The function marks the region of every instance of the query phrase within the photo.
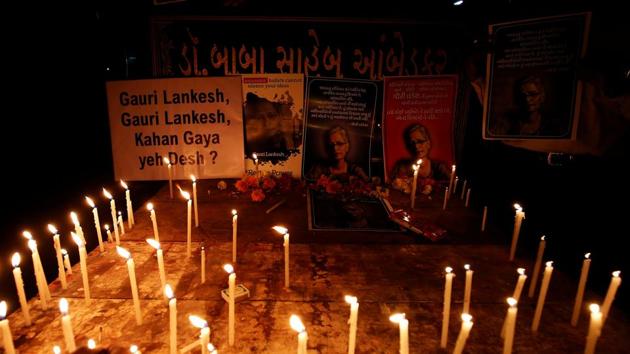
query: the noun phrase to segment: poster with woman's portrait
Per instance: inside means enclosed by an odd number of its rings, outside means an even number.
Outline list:
[[[289,173],[297,178],[301,176],[303,129],[304,76],[300,74],[251,74],[242,76],[245,149],[245,163],[246,172],[251,173],[257,168],[262,172],[281,173]]]
[[[581,85],[577,75],[578,64],[586,49],[590,13],[577,14],[536,19],[491,25],[489,29],[493,42],[493,49],[487,60],[487,76],[484,103],[484,123],[483,135],[485,139],[507,139],[514,140],[525,139],[570,140],[575,138],[576,134],[580,107]]]
[[[457,85],[457,77],[450,75],[438,76],[390,77],[384,79],[383,120],[383,139],[385,174],[386,180],[397,189],[410,192],[414,173],[412,167],[418,160],[422,159],[418,175],[420,185],[431,186],[442,181],[448,181],[454,158],[454,150],[453,127],[455,112]]]

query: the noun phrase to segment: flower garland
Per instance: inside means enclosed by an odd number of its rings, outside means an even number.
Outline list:
[[[265,200],[268,195],[282,193],[290,191],[293,189],[294,185],[299,184],[298,180],[293,178],[288,174],[271,174],[263,176],[246,175],[235,183],[236,190],[241,193],[249,193],[251,200],[255,202],[261,202]]]

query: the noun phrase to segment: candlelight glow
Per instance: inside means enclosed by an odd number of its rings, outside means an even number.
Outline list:
[[[132,256],[131,255],[129,251],[119,246],[116,246],[117,253],[122,257],[128,259]]]
[[[189,320],[191,324],[195,327],[200,328],[200,329],[208,327],[207,321],[203,319],[198,316],[194,315],[189,315]]]
[[[518,211],[522,211],[523,208],[519,205],[521,204],[516,203],[513,205],[516,210]]]
[[[553,261],[549,261],[547,262],[546,263],[546,267],[552,267]]]
[[[78,217],[76,213],[73,210],[70,214],[71,219],[74,225],[78,225],[79,223]]]
[[[119,209],[118,214],[118,216],[122,216],[122,213]]]
[[[349,295],[345,295],[344,300],[345,298],[345,302],[349,304],[353,304],[357,303],[358,300],[357,297]]]
[[[590,305],[589,304],[589,308],[590,312],[596,314],[600,312],[600,306],[594,303]]]
[[[180,188],[180,193],[184,199],[189,200],[190,200],[191,197],[189,193],[185,191]]]
[[[525,269],[523,268],[518,268],[517,270],[518,274],[523,275],[525,274]]]
[[[612,272],[613,277],[619,277],[621,272],[619,271],[616,271]]]
[[[300,318],[296,315],[294,314],[290,316],[290,325],[292,329],[299,333],[303,332],[305,331],[305,327],[302,322]]]
[[[419,167],[419,165],[415,164],[411,166],[413,167],[412,168],[414,172],[417,171],[418,171]]]
[[[217,349],[215,347],[212,343],[208,343],[207,348],[210,354],[217,354]]]
[[[36,241],[31,239],[31,240],[28,241],[28,246],[30,250],[34,252],[35,250],[36,252],[37,246]]]
[[[452,170],[454,173],[456,169],[456,165],[452,165]]]
[[[418,168],[423,162],[423,160],[422,159],[418,159],[416,163],[417,166],[418,164]]]
[[[163,158],[164,163],[166,163],[169,167],[171,164],[170,160],[166,157]]]
[[[389,320],[394,323],[399,323],[403,320],[405,319],[405,313],[395,313],[389,317]]]
[[[192,175],[191,173],[190,177],[192,181],[192,183],[196,183],[196,179],[195,175]]]
[[[69,305],[67,299],[63,298],[61,298],[59,302],[59,307],[60,311],[63,315],[67,315],[69,307]]]
[[[541,241],[544,241],[546,237],[544,234],[541,238]]]
[[[469,264],[465,264],[464,266],[465,270],[470,270],[470,265]]]
[[[33,238],[32,234],[28,231],[23,231],[22,236],[29,240],[31,240]]]
[[[19,253],[17,252],[15,252],[12,257],[11,260],[11,264],[12,262],[13,267],[17,267],[19,266],[21,261],[21,257]]]
[[[104,224],[104,229],[105,227],[106,231],[109,231],[110,228],[108,224]]]
[[[92,349],[91,350],[96,348],[96,343],[94,339],[89,339],[87,343],[87,344],[88,349]]]
[[[67,255],[68,254],[66,250],[65,249],[61,249],[61,253],[64,255]]]
[[[507,300],[507,304],[508,303],[510,307],[512,307],[516,306],[517,302],[517,300],[511,297],[510,296]]]
[[[230,274],[234,273],[234,269],[232,265],[230,264],[225,264],[224,263],[223,268],[228,274]]]
[[[283,235],[287,233],[288,231],[289,230],[285,227],[281,226],[273,226],[272,229],[279,233]]]
[[[128,185],[122,180],[120,180],[120,183],[122,187],[126,190],[128,190]]]
[[[90,207],[95,208],[95,204],[92,199],[86,196],[85,197],[86,201]]]
[[[53,353],[56,354],[61,354],[61,348],[57,345],[56,344],[53,348]]]
[[[57,235],[58,231],[54,225],[50,224],[48,224],[47,227],[50,232]]]
[[[6,301],[1,301],[0,304],[0,319],[4,319],[6,317],[7,309],[7,305]]]
[[[586,259],[590,258],[591,253],[586,253],[585,256]]]
[[[236,216],[237,214],[237,210],[236,209],[232,209],[231,213],[232,213],[233,216]]]
[[[147,205],[147,209],[148,211],[152,211],[154,208],[153,204],[152,203],[148,203]]]
[[[112,198],[113,200],[113,196],[104,188],[103,189],[103,193],[105,197],[111,200]]]
[[[135,345],[131,345],[130,348],[130,352],[133,353],[137,353],[138,351],[138,346],[134,344]]]
[[[449,266],[445,268],[446,273],[450,273],[452,272],[452,268]]]
[[[253,153],[252,156],[254,160],[257,160],[257,154],[255,153]]]
[[[168,284],[166,284],[164,288],[164,293],[167,298],[172,299],[174,297],[174,293],[170,285]]]
[[[160,243],[154,239],[146,239],[146,242],[152,247],[157,250],[159,250],[161,247]]]
[[[71,236],[73,240],[77,245],[77,246],[82,247],[83,245],[83,243],[81,239],[76,233],[72,232],[71,231]]]
[[[468,322],[472,321],[472,316],[470,314],[466,313],[462,313],[461,318],[463,322]]]

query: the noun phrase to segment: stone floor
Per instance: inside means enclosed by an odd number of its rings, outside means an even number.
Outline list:
[[[186,258],[186,204],[181,198],[169,199],[167,186],[152,199],[156,209],[168,281],[173,286],[178,302],[178,347],[183,348],[197,340],[198,332],[186,319],[190,313],[206,318],[211,328],[211,340],[222,353],[290,353],[296,351],[297,335],[289,327],[289,315],[296,314],[302,318],[309,335],[308,353],[347,353],[349,307],[342,299],[347,293],[357,296],[360,303],[356,353],[398,353],[398,327],[387,319],[393,312],[405,312],[410,323],[410,353],[451,353],[459,329],[464,283],[464,264],[469,262],[474,270],[471,311],[474,323],[465,353],[502,353],[502,341],[499,334],[506,309],[505,298],[512,293],[517,276],[515,269],[522,265],[531,273],[533,256],[522,254],[513,262],[508,261],[508,249],[495,238],[508,236],[479,233],[479,214],[463,207],[461,201],[453,200],[446,213],[441,211],[441,200],[420,200],[418,213],[448,229],[451,236],[440,244],[432,244],[415,235],[401,232],[385,233],[355,232],[316,232],[308,230],[304,193],[296,192],[284,197],[286,202],[268,215],[265,211],[282,197],[273,197],[261,205],[253,203],[245,196],[215,189],[216,181],[201,181],[199,186],[200,228],[193,228],[193,257]],[[33,326],[25,326],[19,310],[9,316],[16,347],[20,353],[51,353],[54,344],[64,347],[57,302],[62,297],[69,299],[77,345],[84,345],[89,337],[116,353],[125,353],[131,344],[137,344],[143,353],[168,353],[168,304],[162,294],[155,252],[144,240],[153,234],[147,210],[137,204],[135,214],[136,226],[122,237],[122,246],[130,251],[135,261],[144,323],[136,326],[126,264],[110,243],[102,254],[97,248],[89,253],[88,264],[92,301],[84,301],[79,265],[75,263],[67,290],[62,290],[58,280],[49,285],[55,303],[45,311],[36,298],[30,300]],[[528,298],[525,290],[519,305],[514,353],[582,353],[588,326],[588,315],[584,312],[576,329],[569,325],[576,286],[566,275],[556,271],[553,275],[539,331],[534,335],[530,329],[536,299]],[[250,297],[236,304],[236,343],[232,348],[227,345],[227,303],[220,297],[220,291],[227,286],[227,275],[220,267],[231,259],[231,208],[239,209],[237,280],[250,290]],[[598,343],[598,353],[630,353],[629,322],[614,306]],[[447,351],[439,349],[444,281],[443,271],[446,266],[453,266],[455,274]],[[283,240],[270,229],[275,224],[287,225],[291,234],[291,289],[283,289]],[[206,246],[206,282],[201,284],[199,248],[202,241]],[[84,229],[92,245],[95,238],[91,223],[85,222]],[[106,205],[100,205],[101,220],[108,219],[109,211]],[[394,205],[403,205],[407,199],[393,194]],[[601,298],[588,292],[584,300],[602,302]]]

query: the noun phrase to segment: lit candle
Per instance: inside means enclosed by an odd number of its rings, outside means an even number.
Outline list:
[[[121,247],[117,246],[116,248],[119,255],[127,260],[127,264],[132,293],[135,313],[136,321],[138,325],[142,325],[142,316],[139,299],[136,277],[135,272],[135,264],[132,258],[130,253],[125,249]]]
[[[409,323],[405,317],[405,313],[396,313],[389,317],[390,321],[399,325],[399,337],[400,344],[399,354],[409,354],[408,328]]]
[[[460,354],[462,353],[473,324],[472,320],[472,316],[467,313],[462,313],[461,317],[462,321],[462,325],[456,343],[453,354]]]
[[[117,223],[115,200],[114,200],[112,195],[104,188],[103,189],[103,193],[110,201],[110,208],[113,225],[115,238],[116,240],[116,245],[120,245],[119,233]]]
[[[452,169],[450,179],[448,188],[449,190],[453,190],[453,185],[455,177],[456,171],[456,165],[452,165]]]
[[[454,180],[453,188],[451,192],[451,195],[454,195],[456,192],[457,187],[459,180],[459,178],[457,177],[455,177],[455,182]]]
[[[86,196],[85,198],[88,204],[92,209],[97,236],[99,244],[100,251],[103,252],[105,251],[103,243],[101,229],[98,211],[92,199]]]
[[[187,255],[189,258],[192,257],[192,241],[191,237],[192,219],[192,202],[190,194],[187,192],[180,189],[180,192],[183,198],[187,200]]]
[[[533,332],[537,332],[542,314],[542,312],[551,277],[553,270],[552,261],[548,261],[550,262],[546,262],[546,265],[544,273],[540,292],[538,300],[531,329]]]
[[[198,208],[197,194],[196,177],[193,175],[191,175],[192,184],[193,190],[193,199],[194,209],[195,223],[195,227],[199,227],[199,223]]]
[[[130,346],[130,353],[135,354],[141,354],[137,345],[134,344]]]
[[[108,224],[104,224],[104,228],[106,229],[107,238],[108,242],[113,243],[111,242],[115,242],[114,241],[111,234],[110,228]]]
[[[253,156],[255,167],[255,176],[258,176],[259,174],[259,170],[257,154],[255,153],[253,153],[252,158]]]
[[[206,279],[205,262],[206,264],[205,255],[205,247],[202,243],[201,248],[201,282],[202,284],[205,283]]]
[[[166,284],[165,267],[164,268],[163,251],[161,250],[161,246],[159,242],[154,239],[146,239],[147,243],[156,250],[158,263],[159,273],[162,288],[164,288]]]
[[[297,354],[307,354],[307,344],[308,336],[304,325],[301,320],[298,316],[294,314],[290,316],[290,325],[292,329],[298,332],[298,339]]]
[[[36,283],[43,308],[46,309],[48,308],[48,300],[51,300],[51,296],[48,287],[47,281],[39,255],[36,242],[32,237],[32,234],[28,231],[24,231],[23,236],[28,239],[28,246],[32,253],[32,259],[34,267],[34,272],[36,279]]]
[[[228,330],[228,336],[229,346],[233,346],[235,338],[235,284],[236,276],[234,272],[233,266],[230,264],[225,264],[223,267],[225,271],[229,274],[228,283],[229,307]]]
[[[345,299],[346,303],[350,304],[350,317],[348,321],[349,327],[349,335],[348,350],[348,354],[355,354],[357,328],[358,312],[359,304],[356,297],[347,295],[346,294]]]
[[[512,238],[510,253],[510,261],[514,260],[516,249],[521,227],[522,221],[525,217],[525,213],[523,211],[522,207],[518,204],[514,204],[515,212],[515,220]]]
[[[536,289],[541,266],[545,248],[546,244],[545,236],[542,236],[540,240],[537,255],[533,272],[532,279],[530,283],[528,297],[533,298]]]
[[[121,211],[118,211],[118,217],[117,221],[121,231],[121,235],[125,235],[125,229],[123,220],[122,213]]]
[[[618,288],[621,284],[620,271],[614,271],[612,275],[611,281],[605,298],[601,308],[602,316],[602,326],[606,321],[613,301]]]
[[[206,321],[198,316],[194,315],[190,315],[189,320],[193,326],[197,327],[201,330],[200,337],[201,350],[202,354],[208,354],[207,349],[209,342],[209,338],[210,330]]]
[[[452,278],[455,277],[451,267],[445,267],[446,274],[445,279],[444,301],[443,308],[443,321],[442,326],[440,348],[446,348],[448,336],[448,331],[450,312],[451,297],[452,287]]]
[[[467,180],[464,180],[464,182],[462,188],[460,199],[460,200],[464,200],[467,184]]]
[[[177,306],[176,308],[177,301],[172,290],[171,286],[167,284],[164,288],[164,292],[166,296],[169,300],[169,332],[170,350],[170,354],[177,354]]]
[[[473,272],[470,268],[470,264],[467,264],[463,267],[466,269],[465,290],[464,294],[463,313],[468,314],[470,311],[470,304],[471,292],[472,284]]]
[[[467,193],[466,191],[465,207],[469,207],[469,202],[470,198],[471,188],[468,188]]]
[[[62,248],[61,250],[62,256],[63,254],[65,268],[68,275],[72,275],[72,270],[69,258],[69,256],[66,250]]]
[[[487,213],[488,207],[486,206],[484,206],[483,214],[482,218],[481,229],[482,232],[485,231],[487,218]]]
[[[53,235],[53,242],[56,255],[59,276],[61,284],[63,289],[67,289],[67,280],[62,257],[60,242],[60,237],[57,230],[55,226],[49,223],[47,226],[49,230]]]
[[[153,204],[152,203],[148,203],[147,206],[148,211],[149,209],[150,214],[150,218],[152,222],[153,227],[154,237],[158,242],[159,240],[159,236],[157,223],[156,219],[156,215]]]
[[[289,236],[288,229],[282,226],[274,226],[273,229],[277,232],[283,235],[284,241],[284,245],[283,243],[284,249],[284,278],[285,288],[289,288],[290,284],[289,275]]]
[[[443,210],[447,209],[446,208],[449,197],[449,189],[448,186],[445,190],[445,193],[443,203]]]
[[[0,331],[2,334],[4,346],[4,351],[8,354],[15,354],[15,350],[11,331],[9,326],[9,322],[6,318],[7,309],[7,305],[5,301],[0,301]]]
[[[87,261],[87,255],[84,243],[81,239],[76,233],[72,232],[71,235],[74,241],[78,247],[80,259],[80,266],[84,291],[84,295],[85,299],[89,301],[91,297],[88,277],[88,273],[86,259]]]
[[[208,343],[207,348],[209,354],[218,354],[218,352],[214,345],[212,343]]]
[[[525,269],[523,268],[518,268],[517,271],[519,275],[515,289],[512,297],[518,302],[527,277],[525,274]],[[507,313],[506,315],[501,332],[501,337],[504,338],[507,324]]]
[[[126,183],[122,180],[120,182],[121,186],[125,189],[126,203],[127,212],[128,220],[128,226],[130,230],[135,223],[135,222],[133,214],[133,209],[131,200],[130,195],[130,191]]]
[[[413,209],[415,206],[415,201],[417,186],[417,179],[419,171],[419,167],[420,167],[418,163],[417,163],[413,165],[412,164],[413,174],[413,179],[412,190],[410,195],[411,201],[411,208]]]
[[[577,325],[583,300],[584,293],[591,261],[590,257],[590,253],[586,253],[583,263],[579,282],[575,300],[574,307],[571,320],[571,325],[575,327]]]
[[[237,262],[237,228],[238,224],[237,219],[238,221],[238,216],[237,212],[234,208],[232,211],[232,221],[233,235],[232,252],[233,250],[232,258],[232,262],[235,263]]]
[[[71,220],[73,224],[75,227],[75,233],[80,237],[84,244],[86,244],[86,240],[81,226],[77,215],[73,210],[70,214]]]
[[[29,306],[26,298],[21,270],[19,267],[21,259],[20,254],[16,252],[12,257],[11,262],[14,268],[13,273],[20,304],[26,325],[30,326],[32,322],[31,321]]]
[[[167,164],[168,171],[169,185],[170,198],[173,199],[173,195],[172,170],[172,165],[170,161],[167,157],[164,157],[163,160],[165,164]]]
[[[69,309],[68,302],[65,298],[61,298],[59,305],[60,311],[62,315],[61,320],[61,324],[66,346],[67,351],[71,353],[75,351],[76,347],[74,335],[70,316],[68,312]]]
[[[596,304],[591,304],[589,307],[591,315],[588,334],[587,336],[585,349],[584,354],[591,354],[595,353],[595,349],[597,341],[601,333],[601,329],[603,324],[602,315],[603,315],[600,311],[600,307]]]
[[[503,354],[510,354],[512,351],[513,344],[515,332],[515,328],[517,312],[517,301],[513,298],[508,298],[507,300],[509,307],[507,312],[506,321],[506,331],[505,335],[504,340]]]
[[[53,346],[53,353],[56,354],[61,354],[61,349],[58,345],[54,345],[56,346]]]
[[[87,345],[88,349],[93,350],[96,348],[96,343],[94,339],[89,339],[87,343]]]

